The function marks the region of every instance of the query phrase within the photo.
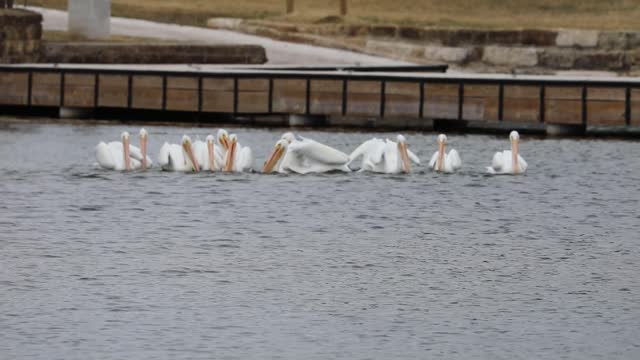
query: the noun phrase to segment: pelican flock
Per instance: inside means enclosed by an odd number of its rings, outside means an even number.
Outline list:
[[[418,156],[409,149],[407,139],[402,135],[397,135],[395,140],[374,138],[364,142],[348,155],[339,150],[311,139],[287,132],[276,142],[263,165],[261,173],[290,173],[301,174],[335,172],[353,172],[352,164],[362,158],[358,171],[390,174],[411,173],[413,165],[418,166],[422,163]],[[204,141],[197,140],[193,142],[189,136],[183,135],[180,144],[164,143],[158,152],[157,163],[163,171],[189,172],[239,172],[254,171],[254,156],[251,148],[240,144],[236,135],[220,128],[216,136],[208,135]],[[101,142],[96,146],[95,154],[98,165],[104,169],[120,171],[145,170],[153,167],[153,162],[147,154],[148,134],[145,129],[141,129],[139,135],[139,148],[130,144],[130,135],[126,132],[121,133],[120,141]],[[488,174],[506,174],[517,175],[526,173],[528,165],[519,152],[520,137],[517,131],[512,131],[509,136],[512,149],[494,153],[491,166],[486,169]],[[455,149],[445,152],[448,141],[447,135],[441,134],[436,138],[438,149],[432,156],[428,166],[433,172],[452,173],[461,168],[462,162],[460,155]]]

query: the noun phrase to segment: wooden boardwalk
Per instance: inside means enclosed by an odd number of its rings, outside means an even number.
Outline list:
[[[42,107],[92,109],[148,110],[237,115],[309,115],[374,118],[389,121],[396,119],[431,119],[490,123],[539,124],[628,127],[640,126],[640,78],[564,78],[545,76],[468,75],[443,73],[334,71],[330,69],[317,70],[222,67],[214,71],[169,71],[120,68],[116,69],[39,67],[10,67],[0,67],[0,107]]]

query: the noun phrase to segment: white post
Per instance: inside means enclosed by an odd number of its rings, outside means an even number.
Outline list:
[[[111,0],[68,0],[68,29],[69,33],[79,35],[91,39],[104,39],[110,37]]]

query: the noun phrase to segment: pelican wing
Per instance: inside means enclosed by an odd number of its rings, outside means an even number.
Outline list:
[[[353,162],[356,159],[361,156],[365,156],[371,152],[374,147],[375,146],[379,145],[380,140],[376,138],[374,138],[364,142],[355,149],[349,156],[349,162]]]
[[[117,162],[111,149],[106,143],[100,142],[96,147],[95,151],[96,159],[98,163],[101,167],[106,169],[115,170],[117,165]]]
[[[349,156],[340,151],[325,145],[309,139],[304,139],[301,141],[293,142],[289,147],[289,151],[290,151],[321,163],[337,165],[345,164],[349,162]]]
[[[500,172],[502,171],[504,166],[504,162],[505,152],[496,152],[493,157],[492,162],[491,169],[492,167],[495,172]]]
[[[449,162],[450,161],[451,166],[453,170],[459,169],[461,167],[462,163],[461,159],[458,152],[454,149],[451,149],[451,150],[447,156]]]
[[[421,162],[419,158],[411,151],[407,149],[407,152],[408,156],[412,162],[413,161],[416,164],[420,164]]]
[[[528,167],[528,165],[526,161],[518,154],[518,162],[520,166],[520,170],[521,172],[525,172]]]
[[[433,155],[430,160],[429,165],[430,168],[434,168],[436,164],[439,152],[437,150]]]

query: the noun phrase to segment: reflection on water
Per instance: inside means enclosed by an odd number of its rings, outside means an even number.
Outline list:
[[[410,359],[441,356],[445,358],[639,358],[640,348],[637,332],[640,323],[640,283],[638,279],[640,215],[640,143],[624,141],[522,139],[521,152],[531,166],[525,176],[490,177],[483,174],[494,152],[509,147],[508,137],[449,135],[449,144],[462,154],[463,171],[448,175],[432,174],[422,165],[411,175],[330,174],[301,176],[246,174],[175,174],[155,170],[142,173],[105,172],[94,167],[93,149],[99,140],[117,140],[122,130],[138,133],[135,126],[87,126],[0,122],[0,316],[0,357],[56,359],[79,358],[281,358]],[[252,147],[259,167],[282,131],[236,128],[241,143]],[[202,140],[215,129],[198,128],[148,127],[153,157],[164,140],[177,143],[184,132]],[[347,152],[375,134],[306,132],[302,134]],[[435,134],[407,134],[410,146],[426,163],[436,148]]]

